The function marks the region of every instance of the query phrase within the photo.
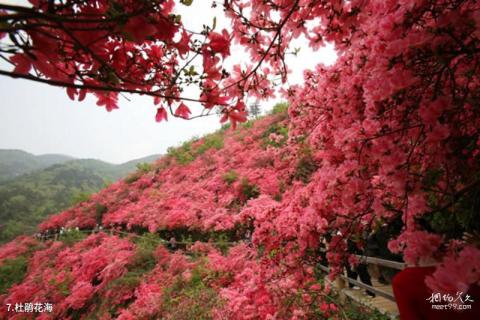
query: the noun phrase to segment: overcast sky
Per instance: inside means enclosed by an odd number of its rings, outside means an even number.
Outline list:
[[[120,98],[119,109],[109,113],[103,108],[96,106],[96,100],[89,96],[82,102],[75,102],[70,100],[63,89],[24,80],[13,79],[0,76],[0,149],[19,149],[36,154],[55,153],[65,154],[80,158],[95,158],[114,163],[120,163],[152,154],[164,154],[169,146],[175,146],[195,136],[199,136],[220,129],[219,117],[215,116],[186,121],[170,117],[168,122],[156,123],[154,119],[156,109],[151,98],[136,96],[129,96],[130,101]],[[312,68],[319,62],[330,64],[334,62],[336,56],[332,46],[312,53],[301,41],[294,45],[302,47],[298,57],[288,57],[288,66],[295,71],[290,77],[290,83],[301,83],[304,68]],[[211,1],[193,1],[192,7],[182,9],[182,21],[190,28],[199,29],[203,23],[211,23],[213,16],[217,16],[218,29],[228,25],[219,6],[217,10],[210,9]],[[245,56],[239,48],[233,48],[232,56]],[[271,108],[275,101],[261,103],[264,110]],[[20,4],[24,1],[8,1],[0,0],[0,3],[15,3]],[[197,111],[202,107],[188,104]],[[5,68],[5,64],[0,64],[0,68]]]

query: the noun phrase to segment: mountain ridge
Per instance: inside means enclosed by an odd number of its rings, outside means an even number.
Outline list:
[[[61,163],[74,159],[73,157],[61,154],[51,154],[35,155],[26,151],[18,149],[0,149],[0,182],[9,180],[30,172],[46,168],[54,164]]]
[[[95,161],[100,164],[115,167],[124,174],[126,169],[132,168],[132,164],[134,165],[140,162],[150,162],[162,156],[159,154],[153,154],[120,163],[115,163],[95,158],[78,158],[69,155],[58,153],[49,153],[36,155],[30,152],[20,149],[0,149],[0,183],[20,177],[21,175],[44,169],[56,164],[72,161]]]
[[[38,223],[53,213],[60,211],[86,198],[90,194],[98,191],[105,186],[126,176],[131,172],[136,170],[137,164],[152,162],[162,156],[156,154],[119,164],[113,164],[97,159],[71,159],[67,156],[58,157],[47,155],[47,161],[58,160],[62,161],[44,168],[33,170],[5,180],[0,180],[0,242],[11,240],[17,235],[34,233]],[[31,159],[26,151],[16,150],[12,155],[21,155],[23,160]],[[39,162],[35,159],[31,166],[26,166],[19,168],[31,168]],[[10,161],[11,166],[20,162]],[[13,152],[2,152],[6,154]],[[41,159],[45,159],[42,154]],[[2,163],[0,158],[0,168]]]

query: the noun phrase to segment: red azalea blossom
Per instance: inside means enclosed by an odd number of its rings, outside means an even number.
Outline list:
[[[189,34],[184,30],[183,29],[181,38],[177,44],[176,42],[176,46],[180,55],[183,56],[189,52],[190,48],[190,43],[191,35]]]
[[[82,101],[85,99],[87,92],[87,90],[83,89],[78,89],[70,87],[69,87],[65,90],[67,90],[67,94],[71,100],[75,100],[75,98],[78,94],[78,101]]]
[[[142,42],[149,37],[154,35],[157,31],[156,27],[148,22],[146,19],[140,16],[130,18],[125,26],[125,30],[132,39],[136,42]]]
[[[188,119],[191,113],[190,109],[182,102],[178,107],[175,112],[175,115],[183,118]]]
[[[100,106],[105,106],[106,110],[109,112],[115,109],[118,109],[118,104],[117,106],[118,100],[117,96],[113,93],[95,93],[95,94],[98,98],[97,105]]]
[[[216,32],[213,32],[209,34],[209,40],[210,40],[208,44],[211,49],[214,53],[219,53],[221,54],[223,58],[225,58],[230,55],[230,37],[228,31],[225,29],[223,29],[221,34]]]
[[[164,121],[162,120],[168,121],[168,117],[167,112],[164,107],[161,107],[157,109],[157,112],[155,118],[157,122],[159,122]]]
[[[32,64],[31,60],[27,58],[24,54],[15,54],[17,55],[13,55],[10,59],[11,62],[15,64],[15,67],[14,72],[22,74],[28,74],[31,68]]]

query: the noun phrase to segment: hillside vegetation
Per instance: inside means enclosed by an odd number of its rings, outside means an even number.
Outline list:
[[[292,135],[294,127],[284,105],[278,105],[269,116],[243,124],[236,131],[225,127],[220,131],[169,149],[168,154],[154,163],[139,165],[138,170],[87,198],[80,199],[78,204],[43,221],[40,226],[43,236],[59,237],[46,241],[31,237],[20,237],[0,248],[0,273],[2,277],[0,303],[6,304],[21,300],[32,301],[45,297],[56,306],[51,317],[75,319],[267,319],[274,314],[277,319],[328,319],[337,314],[350,314],[350,319],[384,319],[380,316],[341,309],[324,279],[325,275],[317,268],[321,253],[317,250],[321,237],[329,237],[331,245],[346,246],[347,242],[338,233],[332,238],[326,226],[336,226],[344,232],[348,232],[352,222],[340,214],[328,211],[322,216],[316,215],[312,204],[327,203],[336,197],[346,197],[342,193],[330,194],[328,198],[317,188],[337,188],[342,181],[330,179],[334,170],[322,171],[325,161],[300,134]],[[349,258],[337,252],[326,255],[334,273]],[[85,178],[82,183],[85,188],[101,181]],[[450,229],[465,228],[459,221],[451,220]],[[62,175],[63,183],[71,178],[67,169]],[[169,241],[172,237],[176,240],[174,246]],[[435,223],[429,225],[435,232]],[[348,197],[341,201],[354,201]]]
[[[258,275],[257,252],[250,244],[252,231],[263,220],[284,201],[290,202],[289,190],[305,185],[316,169],[307,145],[303,146],[300,159],[295,156],[295,150],[287,146],[288,120],[284,107],[278,106],[272,115],[256,121],[249,121],[234,132],[226,127],[218,132],[187,142],[176,148],[169,149],[168,155],[153,164],[140,166],[136,172],[111,185],[77,205],[50,218],[41,224],[40,229],[44,232],[52,233],[64,228],[58,241],[43,242],[30,238],[20,238],[0,248],[0,267],[9,268],[13,264],[20,265],[21,274],[12,275],[4,287],[2,302],[14,301],[20,294],[26,299],[37,297],[56,297],[51,301],[57,306],[54,312],[55,317],[140,319],[151,318],[174,319],[210,319],[215,316],[236,318],[237,312],[243,312],[235,303],[235,295],[242,295],[240,278],[250,275],[252,282],[259,284],[274,275]],[[122,231],[118,233],[83,234],[81,230],[91,230],[100,222],[105,229]],[[173,237],[177,239],[179,251],[168,251],[161,241]],[[252,299],[267,299],[266,291],[252,292]],[[275,300],[265,300],[265,313],[274,306]],[[333,305],[326,305],[325,314],[336,309]],[[295,299],[295,295],[287,294],[284,299]],[[96,181],[84,180],[86,185]],[[269,254],[274,260],[275,251]]]
[[[24,174],[30,173],[34,171],[43,169],[55,164],[57,164],[72,160],[72,157],[64,155],[48,154],[36,156],[27,152],[19,150],[5,150],[0,150],[0,183],[4,181],[18,177]]]
[[[21,234],[31,234],[36,231],[38,224],[48,216],[87,198],[89,194],[96,192],[110,183],[119,179],[136,170],[136,165],[156,159],[158,155],[151,156],[131,161],[120,165],[116,165],[93,159],[86,159],[70,160],[54,164],[46,168],[34,171],[0,183],[0,242],[8,241]],[[38,156],[23,162],[32,164],[31,160],[44,157]],[[9,165],[19,164],[18,157],[16,161],[11,161]],[[3,156],[0,164],[8,163]],[[25,154],[19,151],[14,154]],[[72,159],[64,157],[60,159]]]

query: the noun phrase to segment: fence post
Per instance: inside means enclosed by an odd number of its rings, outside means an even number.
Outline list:
[[[344,290],[345,289],[347,284],[345,279],[343,278],[342,277],[343,273],[335,278],[335,286],[339,295],[340,301],[342,304],[345,303],[346,297]]]
[[[367,271],[371,279],[372,286],[374,287],[378,287],[381,285],[379,280],[380,276],[381,275],[379,266],[376,264],[367,263]]]

